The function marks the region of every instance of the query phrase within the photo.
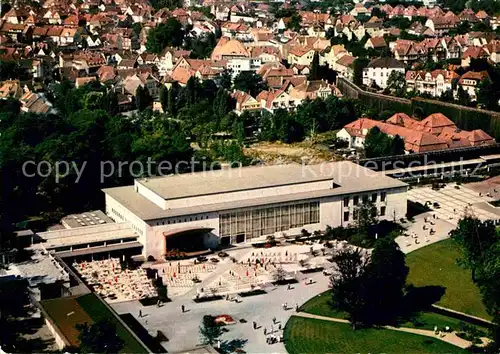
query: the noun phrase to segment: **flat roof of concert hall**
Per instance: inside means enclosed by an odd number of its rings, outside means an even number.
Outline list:
[[[343,161],[311,165],[290,164],[286,165],[256,166],[174,175],[135,180],[165,200],[215,194],[274,187],[306,183],[329,180],[333,179],[336,184],[342,184],[341,179],[349,178],[349,183],[355,176],[362,184],[368,181],[384,184],[389,181],[373,181],[371,171],[351,162]]]
[[[213,203],[195,207],[177,208],[164,210],[140,193],[136,192],[133,186],[119,187],[104,189],[105,193],[126,207],[144,220],[214,211],[227,210],[265,204],[277,203],[304,199],[319,198],[327,196],[364,192],[372,190],[405,187],[407,184],[368,169],[348,161],[343,161],[311,165],[292,164],[288,165],[256,166],[167,176],[141,179],[134,181],[165,200],[188,198],[206,195],[214,195]],[[280,186],[290,186],[292,192],[277,196],[264,196],[255,198],[236,200],[229,203],[217,201],[217,194],[277,187]],[[295,185],[332,180],[332,187],[326,188],[319,188],[312,191],[292,193]]]

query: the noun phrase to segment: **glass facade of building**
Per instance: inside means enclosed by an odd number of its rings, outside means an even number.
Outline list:
[[[285,231],[291,228],[301,227],[305,225],[319,223],[320,219],[319,200],[314,202],[300,203],[261,208],[257,208],[236,212],[221,214],[219,218],[219,227],[220,237],[231,237],[231,243],[247,241],[254,238],[266,235],[271,235],[279,231]]]

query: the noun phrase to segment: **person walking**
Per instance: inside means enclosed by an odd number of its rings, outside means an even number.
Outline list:
[[[139,318],[143,317],[142,316],[142,312],[143,311],[139,310]]]
[[[257,327],[257,325],[255,321],[253,321],[253,329],[255,330]]]
[[[185,311],[185,307],[186,306],[182,305],[181,306],[182,313],[186,312]]]

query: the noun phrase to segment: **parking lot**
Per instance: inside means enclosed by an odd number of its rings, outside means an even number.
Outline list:
[[[481,220],[500,220],[500,208],[495,208],[487,202],[495,199],[482,194],[480,197],[479,193],[462,185],[457,186],[455,183],[449,183],[444,187],[434,191],[430,186],[422,187],[417,187],[409,190],[408,197],[409,201],[417,202],[430,208],[433,214],[440,218],[448,221],[451,223],[456,224],[461,217],[467,212],[473,214]]]

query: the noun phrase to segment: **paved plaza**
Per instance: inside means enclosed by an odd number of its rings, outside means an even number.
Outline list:
[[[289,291],[286,286],[273,287],[273,286],[266,287],[267,294],[243,298],[239,298],[239,303],[223,300],[200,303],[193,302],[189,297],[177,298],[172,302],[164,304],[161,308],[154,307],[144,307],[137,301],[113,304],[114,309],[119,313],[130,313],[137,317],[140,309],[144,317],[138,318],[139,322],[153,334],[160,329],[170,341],[162,343],[167,351],[174,352],[191,349],[200,343],[199,328],[203,315],[214,315],[227,314],[233,317],[238,323],[227,326],[228,332],[224,333],[221,338],[222,342],[241,341],[243,350],[249,353],[286,353],[283,343],[267,344],[264,328],[269,332],[273,329],[275,335],[281,335],[283,331],[279,330],[279,326],[284,327],[289,318],[295,311],[294,306],[302,303],[328,289],[329,279],[320,272],[313,275],[303,276],[300,282],[292,285]],[[313,278],[313,284],[306,285],[306,279]],[[284,310],[282,306],[283,302],[287,302],[288,310]],[[186,312],[182,314],[181,305],[186,305]],[[253,330],[253,320],[260,328]],[[273,325],[272,317],[276,317],[277,322]],[[242,318],[247,323],[239,323]]]
[[[408,191],[408,200],[418,202],[424,205],[426,204],[438,218],[447,220],[455,226],[460,218],[462,218],[467,208],[469,213],[473,213],[477,217],[482,220],[500,220],[500,208],[494,208],[487,202],[495,200],[486,194],[478,192],[463,185],[457,185],[454,183],[448,183],[445,187],[438,190],[433,190],[430,186],[413,188]],[[436,201],[439,205],[439,207],[432,206]]]

